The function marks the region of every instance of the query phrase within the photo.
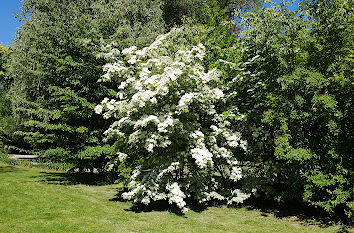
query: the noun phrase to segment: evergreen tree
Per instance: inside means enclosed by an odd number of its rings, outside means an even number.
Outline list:
[[[24,22],[19,30],[13,43],[9,64],[9,72],[14,81],[13,87],[11,91],[16,117],[21,121],[21,129],[17,133],[33,146],[34,150],[48,155],[53,160],[72,161],[74,155],[81,151],[88,151],[88,153],[80,153],[83,157],[90,158],[109,153],[106,147],[100,147],[102,130],[105,126],[101,119],[94,115],[94,105],[105,96],[114,96],[114,92],[110,90],[109,84],[105,87],[97,84],[97,78],[103,74],[102,67],[106,60],[95,56],[101,49],[101,45],[107,44],[113,40],[118,41],[117,48],[126,47],[133,43],[142,46],[150,42],[159,34],[164,32],[164,23],[162,18],[161,1],[137,0],[116,0],[112,1],[98,0],[79,0],[75,1],[63,0],[25,0],[22,7]]]

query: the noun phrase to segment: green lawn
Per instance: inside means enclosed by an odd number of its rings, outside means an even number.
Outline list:
[[[19,168],[0,164],[0,232],[335,232],[339,230],[340,226],[334,226],[323,228],[318,225],[306,223],[293,217],[279,219],[271,214],[266,214],[256,210],[249,210],[245,208],[221,208],[213,207],[199,213],[191,211],[184,216],[177,215],[164,210],[156,210],[138,212],[131,209],[133,205],[129,202],[122,202],[113,200],[120,185],[91,185],[80,182],[73,182],[64,174],[57,173],[40,170]]]

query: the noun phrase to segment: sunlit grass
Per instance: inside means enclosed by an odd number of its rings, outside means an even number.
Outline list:
[[[272,214],[265,214],[257,210],[250,210],[246,208],[239,208],[213,207],[201,212],[190,211],[183,217],[160,208],[153,208],[149,211],[133,211],[131,202],[117,201],[116,194],[121,185],[100,185],[99,179],[92,183],[87,180],[77,178],[75,182],[67,175],[35,169],[27,169],[4,165],[0,165],[0,232],[335,232],[339,230],[340,226],[332,226],[325,228],[315,224],[308,224],[293,217],[279,219]]]

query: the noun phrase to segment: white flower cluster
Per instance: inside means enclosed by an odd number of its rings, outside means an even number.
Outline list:
[[[168,46],[169,33],[161,36],[150,46],[140,50],[135,46],[125,49],[116,57],[114,62],[103,67],[106,73],[99,81],[116,81],[119,87],[116,99],[104,99],[95,109],[96,114],[102,114],[105,119],[113,117],[117,120],[105,131],[106,139],[115,139],[119,145],[120,150],[117,154],[117,160],[124,161],[127,157],[136,158],[143,156],[146,162],[143,167],[149,171],[143,176],[139,166],[133,174],[129,186],[129,191],[123,194],[124,198],[147,204],[153,201],[165,199],[179,207],[183,212],[187,211],[185,198],[190,197],[198,198],[200,202],[216,199],[228,200],[230,202],[240,201],[244,196],[240,195],[230,188],[229,195],[220,195],[215,177],[222,175],[229,183],[236,182],[242,178],[242,171],[235,156],[238,147],[246,151],[246,142],[241,139],[241,134],[230,129],[230,124],[225,118],[219,106],[223,106],[225,102],[224,90],[219,78],[220,74],[216,69],[205,71],[203,64],[205,53],[205,47],[201,44],[192,47],[185,51],[180,50],[171,55],[163,52],[168,50],[159,49]],[[206,181],[208,185],[201,184]]]
[[[185,196],[186,197],[184,193],[181,190],[178,183],[176,182],[172,183],[174,184],[167,184],[166,188],[168,191],[168,195],[169,202],[170,204],[175,203],[182,211],[183,212],[187,212],[188,209],[185,207],[186,203],[184,200]]]

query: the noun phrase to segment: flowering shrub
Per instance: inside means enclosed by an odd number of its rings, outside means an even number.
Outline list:
[[[105,73],[99,81],[109,81],[118,83],[119,87],[116,100],[106,98],[95,108],[96,114],[103,114],[104,119],[115,118],[114,122],[105,132],[106,139],[114,140],[118,150],[116,157],[110,162],[109,169],[120,162],[135,161],[138,165],[133,172],[128,187],[130,191],[123,193],[123,198],[145,204],[159,200],[166,200],[180,208],[184,213],[187,209],[186,199],[193,199],[202,203],[214,199],[227,201],[228,204],[241,202],[250,196],[237,188],[237,181],[242,178],[242,171],[235,155],[237,151],[246,150],[246,141],[241,139],[241,134],[230,129],[230,124],[223,115],[225,108],[225,93],[219,77],[220,73],[215,68],[206,72],[202,64],[205,53],[205,48],[202,43],[184,51],[180,50],[172,54],[168,54],[166,47],[170,33],[159,37],[148,47],[138,50],[135,46],[125,49],[115,57],[113,62],[104,66]]]

